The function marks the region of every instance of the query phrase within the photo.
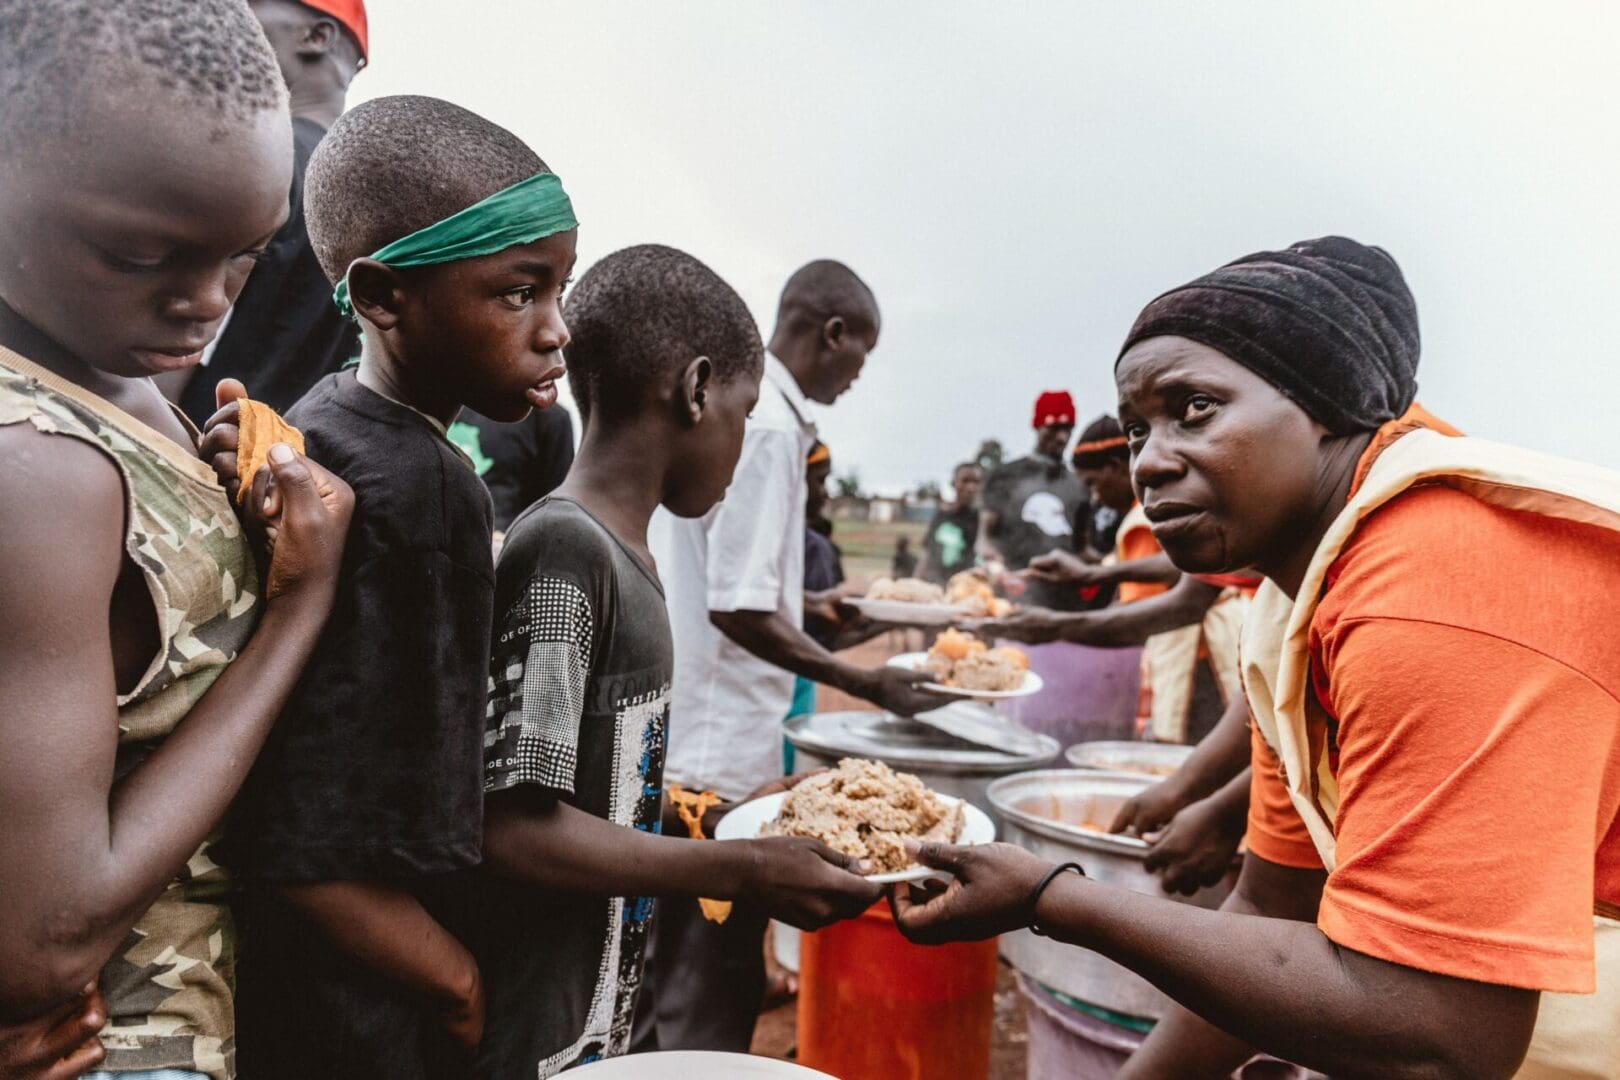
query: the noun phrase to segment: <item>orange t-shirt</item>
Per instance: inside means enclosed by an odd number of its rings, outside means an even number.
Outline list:
[[[1330,764],[1339,784],[1340,804],[1334,825],[1338,866],[1327,878],[1317,923],[1339,945],[1407,966],[1487,982],[1548,991],[1593,991],[1592,920],[1593,898],[1620,903],[1620,544],[1612,531],[1493,506],[1450,487],[1428,485],[1410,489],[1370,515],[1332,566],[1310,628],[1313,691],[1330,719]],[[1252,853],[1285,866],[1322,865],[1286,793],[1278,760],[1256,733],[1248,844]]]
[[[1153,536],[1151,528],[1145,524],[1128,529],[1116,539],[1116,557],[1118,562],[1126,562],[1161,554],[1163,549]],[[1130,603],[1167,592],[1169,586],[1162,583],[1140,582],[1123,582],[1118,585],[1116,596],[1119,603]]]

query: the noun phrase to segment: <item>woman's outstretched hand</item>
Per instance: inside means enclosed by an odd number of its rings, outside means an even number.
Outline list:
[[[969,846],[907,843],[908,852],[916,862],[955,875],[942,887],[937,881],[897,884],[890,893],[891,907],[900,930],[911,941],[922,944],[980,940],[1029,925],[1029,895],[1049,868],[1045,861],[1018,846],[1002,843]]]

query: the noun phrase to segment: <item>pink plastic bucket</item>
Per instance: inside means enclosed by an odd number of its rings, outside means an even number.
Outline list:
[[[1099,649],[1063,641],[1041,645],[1026,646],[1007,643],[1028,653],[1031,668],[1045,683],[1039,694],[997,702],[998,711],[1031,731],[1051,735],[1064,747],[1093,740],[1134,740],[1142,648]]]
[[[1130,1055],[1141,1045],[1146,1033],[1114,1024],[1066,1005],[1034,981],[1020,974],[1017,980],[1026,1015],[1028,1030],[1028,1061],[1027,1080],[1106,1080],[1115,1076]],[[1255,1058],[1233,1075],[1235,1080],[1304,1080],[1312,1074],[1298,1067],[1268,1058]]]

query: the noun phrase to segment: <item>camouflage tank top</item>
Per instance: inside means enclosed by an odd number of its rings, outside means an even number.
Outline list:
[[[170,733],[246,644],[258,619],[260,591],[252,555],[229,501],[208,467],[186,449],[101,398],[0,347],[0,425],[28,422],[41,432],[77,439],[101,450],[119,469],[126,497],[125,553],[142,575],[158,617],[160,646],[133,691],[117,699],[119,730],[116,775],[123,776]],[[109,1010],[104,1068],[115,1072],[167,1068],[194,1070],[217,1080],[234,1077],[233,978],[234,932],[225,902],[227,883],[206,842],[129,933],[100,975]]]

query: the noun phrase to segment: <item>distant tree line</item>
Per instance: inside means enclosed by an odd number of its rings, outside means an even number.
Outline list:
[[[977,463],[987,474],[1000,466],[1004,459],[1004,449],[999,439],[988,438],[981,441],[971,460]],[[863,489],[858,469],[852,469],[835,476],[832,481],[837,498],[863,498],[866,494]],[[944,494],[941,484],[935,479],[927,479],[917,483],[906,497],[913,501],[942,501]],[[957,462],[952,461],[945,466],[952,469]]]

